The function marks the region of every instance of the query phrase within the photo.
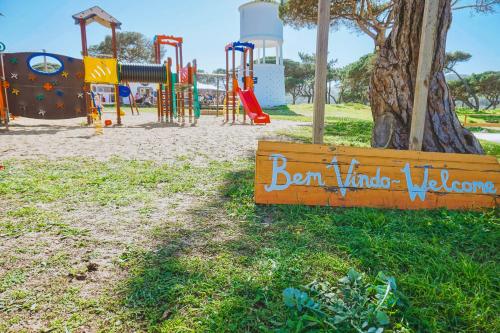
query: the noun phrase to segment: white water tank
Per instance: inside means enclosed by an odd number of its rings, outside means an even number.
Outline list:
[[[254,89],[257,98],[262,106],[267,107],[271,107],[285,104],[285,84],[283,60],[283,23],[279,17],[279,4],[272,2],[263,2],[253,1],[239,6],[240,16],[240,41],[245,42],[250,42],[255,44],[254,57],[254,76],[258,78]]]

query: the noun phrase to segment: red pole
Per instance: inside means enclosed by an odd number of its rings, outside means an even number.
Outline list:
[[[121,119],[120,108],[120,106],[119,85],[115,83],[115,101],[116,105],[117,121],[117,125],[122,125]],[[111,23],[112,37],[112,44],[113,56],[116,60],[117,58],[117,50],[116,29],[116,25],[115,23]]]
[[[183,66],[183,60],[182,47],[182,43],[179,43],[179,50],[180,64],[181,69]]]

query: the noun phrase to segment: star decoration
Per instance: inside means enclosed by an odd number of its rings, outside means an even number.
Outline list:
[[[18,79],[18,74],[16,73],[11,73],[11,79]]]
[[[78,95],[77,95],[79,99],[83,99],[84,94],[82,93],[78,93]]]
[[[60,83],[56,80],[49,82],[54,86],[56,86]]]
[[[64,107],[64,103],[60,102],[56,103],[56,108],[59,109],[63,109]]]
[[[53,89],[53,85],[51,83],[47,82],[45,84],[44,82],[43,88],[47,91],[51,91]]]
[[[57,90],[56,93],[57,96],[62,97],[64,94],[65,93],[61,90]]]
[[[38,94],[36,97],[37,100],[40,101],[44,100],[45,96],[42,94]]]
[[[18,96],[20,92],[20,90],[15,88],[13,88],[11,92],[13,93],[11,94]]]
[[[9,62],[12,64],[16,64],[18,63],[18,59],[15,57],[11,58],[10,57]]]
[[[45,116],[46,111],[42,109],[40,109],[38,113],[40,115]]]
[[[61,75],[62,77],[67,78],[68,78],[69,73],[65,71],[63,71]]]
[[[81,79],[82,77],[83,79],[84,75],[82,72],[77,72],[76,75],[76,77]]]
[[[80,114],[82,112],[81,108],[76,108],[75,110],[77,114]]]
[[[34,81],[37,79],[36,75],[32,74],[29,74],[28,77],[29,80],[33,82]]]
[[[25,104],[20,104],[19,107],[20,111],[26,111],[27,108]]]

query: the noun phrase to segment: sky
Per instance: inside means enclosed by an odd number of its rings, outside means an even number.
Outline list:
[[[184,37],[184,59],[197,59],[199,68],[208,71],[225,66],[224,47],[227,43],[239,39],[239,17],[238,6],[249,1],[245,0],[96,0],[52,0],[48,1],[34,0],[0,0],[0,12],[4,14],[0,19],[0,39],[7,47],[6,52],[39,51],[44,49],[48,52],[76,57],[80,57],[81,45],[79,28],[70,16],[96,4],[122,22],[122,31],[138,31],[151,38],[157,34],[175,35]],[[472,60],[457,66],[458,71],[463,74],[477,73],[489,70],[500,70],[500,13],[485,15],[473,15],[465,11],[454,12],[452,25],[448,34],[447,47],[448,51],[462,50],[472,54]],[[345,29],[330,32],[329,45],[329,57],[338,60],[338,66],[344,66],[373,51],[373,41],[366,36],[353,33]],[[306,29],[296,30],[289,27],[284,27],[284,58],[298,59],[298,52],[315,53],[316,29]],[[97,24],[88,25],[88,45],[100,43],[109,30]]]

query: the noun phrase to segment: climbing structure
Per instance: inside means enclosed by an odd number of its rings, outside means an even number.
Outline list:
[[[174,47],[175,57],[175,74],[172,70],[172,65],[173,61],[170,57],[164,62],[165,68],[166,81],[158,85],[157,95],[158,121],[161,122],[165,121],[169,122],[173,122],[174,118],[178,118],[179,123],[185,123],[186,107],[187,106],[190,123],[195,123],[200,115],[200,108],[198,100],[198,96],[196,72],[196,59],[192,63],[188,63],[186,67],[183,66],[183,51],[182,53],[183,38],[179,37],[162,35],[156,35],[154,39],[154,44],[155,60],[158,65],[162,62],[161,49],[163,45]]]
[[[168,121],[173,122],[176,117],[179,123],[185,123],[186,109],[190,123],[195,123],[200,115],[197,86],[196,61],[183,66],[182,51],[182,38],[170,36],[155,36],[156,64],[146,64],[119,63],[117,59],[116,30],[120,28],[121,23],[97,6],[73,15],[76,24],[80,26],[83,60],[56,54],[44,53],[0,53],[1,76],[0,113],[0,122],[8,124],[9,112],[13,115],[33,118],[62,119],[86,116],[89,125],[97,119],[101,120],[102,111],[98,106],[97,97],[92,95],[91,84],[111,84],[115,86],[115,96],[117,124],[121,125],[120,97],[130,97],[129,82],[158,83],[158,121]],[[111,29],[113,57],[103,58],[92,57],[88,55],[86,25],[96,22]],[[161,45],[169,45],[174,47],[176,53],[175,74],[172,70],[172,62],[170,58],[161,65],[160,53]],[[44,61],[41,66],[46,66],[45,70],[40,70],[40,63],[32,66],[32,59],[36,57],[42,57]]]
[[[247,114],[254,124],[265,124],[270,123],[270,119],[269,115],[263,112],[253,91],[254,83],[253,69],[254,61],[253,56],[254,44],[246,42],[234,42],[229,44],[225,47],[226,61],[226,92],[224,104],[225,116],[225,122],[229,122],[230,116],[232,114],[232,123],[236,123],[236,115],[239,114],[239,104],[237,100],[238,97],[245,111],[243,114],[243,124],[246,120]],[[241,52],[241,64],[239,67],[240,75],[238,75],[238,68],[236,65],[236,52]],[[238,81],[238,76],[241,76],[241,80],[243,84],[243,89],[240,88]]]
[[[86,116],[85,96],[86,88],[83,84],[84,68],[82,60],[66,56],[49,53],[40,53],[22,52],[20,53],[6,53],[0,54],[2,69],[2,100],[5,102],[1,118],[8,121],[7,114],[32,118],[51,119],[65,119]],[[50,66],[51,71],[44,71],[37,66],[33,66],[35,57],[45,59],[47,66]]]

